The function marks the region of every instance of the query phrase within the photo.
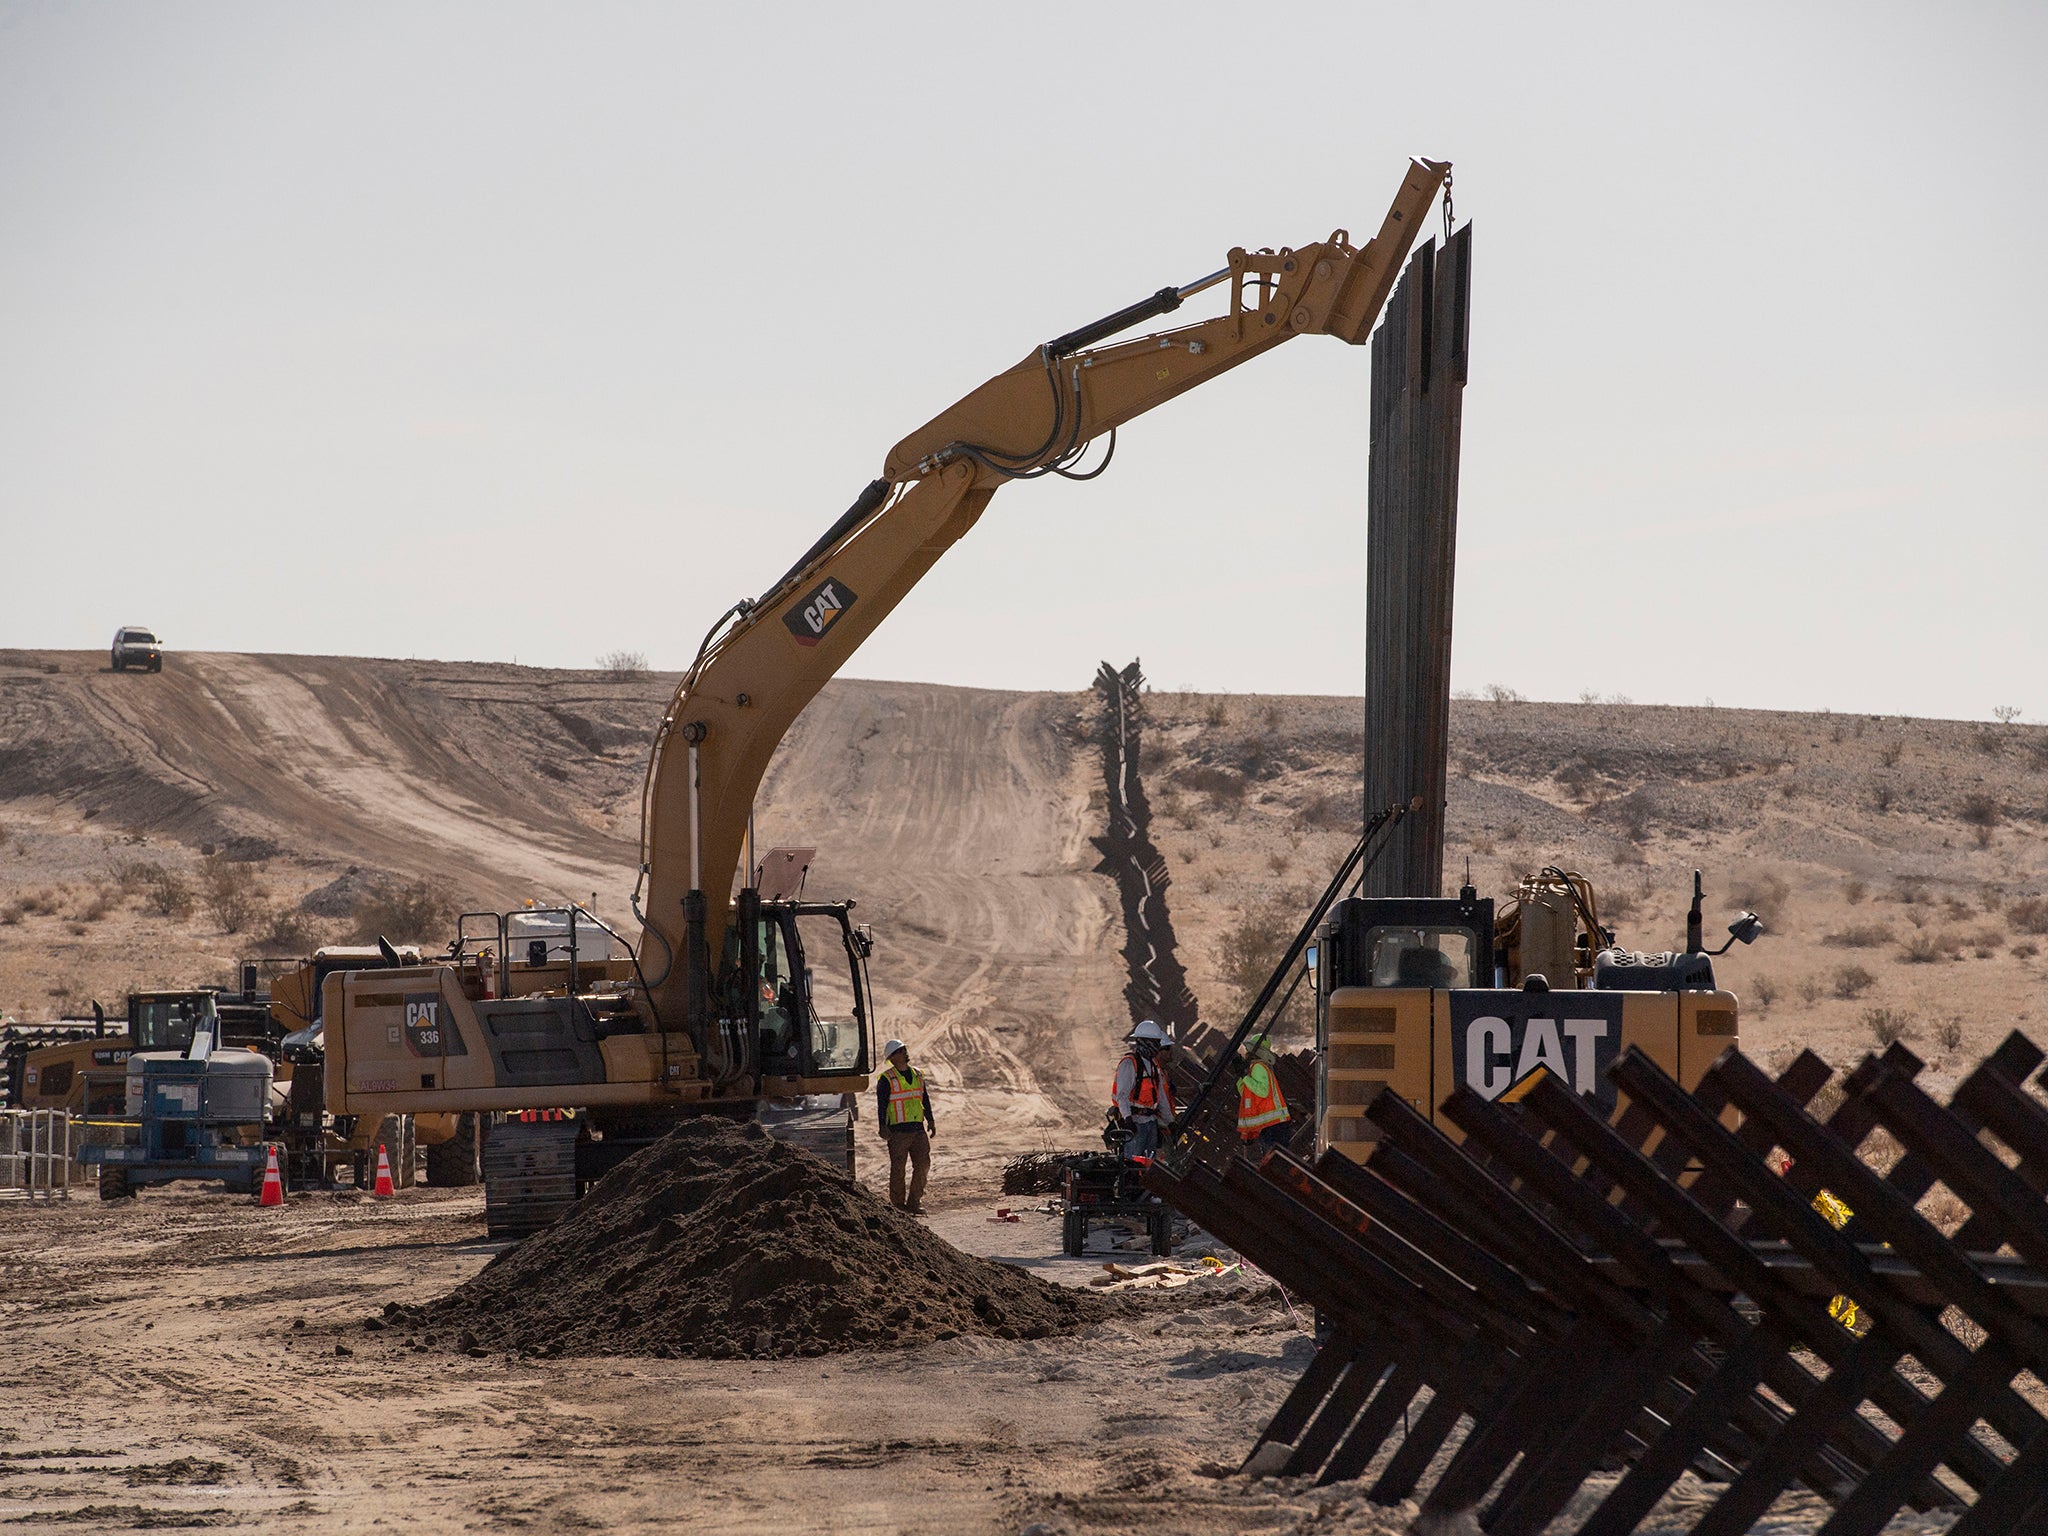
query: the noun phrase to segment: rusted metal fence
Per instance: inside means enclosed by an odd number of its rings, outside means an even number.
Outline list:
[[[1373,336],[1367,534],[1367,628],[1362,810],[1419,798],[1419,813],[1390,831],[1388,853],[1368,875],[1364,893],[1371,896],[1429,896],[1441,893],[1447,770],[1451,648],[1462,400],[1467,375],[1472,230],[1469,222],[1438,248],[1433,240],[1422,242],[1387,304],[1385,322]]]
[[[1940,1105],[1916,1083],[1923,1064],[1901,1045],[1856,1067],[1824,1122],[1809,1112],[1831,1072],[1805,1052],[1775,1080],[1731,1050],[1689,1095],[1638,1052],[1611,1071],[1624,1100],[1612,1122],[1555,1078],[1541,1076],[1514,1105],[1461,1090],[1444,1108],[1466,1139],[1456,1144],[1394,1095],[1382,1095],[1367,1111],[1383,1135],[1363,1164],[1329,1152],[1312,1165],[1277,1151],[1256,1165],[1222,1145],[1194,1145],[1152,1173],[1153,1188],[1319,1309],[1330,1335],[1253,1450],[1260,1463],[1330,1483],[1371,1474],[1370,1497],[1393,1503],[1426,1488],[1425,1516],[1475,1515],[1488,1533],[1538,1533],[1581,1494],[1580,1536],[1619,1536],[1636,1528],[1690,1469],[1711,1493],[1693,1529],[1710,1536],[1749,1530],[1786,1490],[1803,1486],[1832,1505],[1825,1536],[1876,1532],[1903,1508],[1951,1512],[1962,1536],[2048,1527],[2048,1106],[2025,1085],[2043,1053],[2016,1032]]]
[[[1140,773],[1144,681],[1138,660],[1121,669],[1101,662],[1094,684],[1104,706],[1096,734],[1103,750],[1106,821],[1104,834],[1091,840],[1103,857],[1096,870],[1116,880],[1125,929],[1126,999],[1131,1023],[1153,1018],[1172,1032],[1194,1021],[1199,1009],[1178,956],[1167,901],[1169,878],[1166,864],[1151,838],[1149,802]]]

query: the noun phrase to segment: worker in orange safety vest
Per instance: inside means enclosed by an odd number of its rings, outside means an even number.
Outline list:
[[[1291,1139],[1291,1114],[1273,1069],[1273,1055],[1269,1038],[1263,1033],[1255,1033],[1246,1040],[1243,1048],[1247,1066],[1237,1081],[1239,1099],[1237,1122],[1238,1131],[1248,1151],[1256,1147],[1286,1147]]]
[[[1122,1151],[1126,1158],[1150,1157],[1158,1150],[1162,1131],[1173,1126],[1176,1112],[1165,1058],[1170,1042],[1162,1026],[1152,1019],[1139,1023],[1127,1038],[1129,1049],[1119,1062],[1113,1085],[1113,1103],[1117,1116],[1130,1133]]]

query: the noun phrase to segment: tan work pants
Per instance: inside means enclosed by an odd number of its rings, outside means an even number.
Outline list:
[[[919,1210],[927,1182],[930,1164],[930,1139],[922,1125],[890,1129],[886,1134],[890,1165],[890,1199],[893,1206],[915,1212]],[[906,1195],[906,1161],[910,1166],[909,1188]]]

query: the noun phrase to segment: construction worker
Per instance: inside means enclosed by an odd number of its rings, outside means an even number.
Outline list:
[[[1291,1114],[1273,1069],[1273,1052],[1267,1035],[1262,1032],[1251,1035],[1244,1043],[1245,1071],[1237,1080],[1239,1099],[1237,1123],[1238,1131],[1247,1151],[1267,1147],[1286,1147],[1291,1139]]]
[[[1150,1157],[1158,1150],[1162,1131],[1173,1126],[1175,1112],[1165,1058],[1170,1042],[1160,1023],[1147,1019],[1138,1024],[1126,1038],[1130,1048],[1118,1064],[1113,1087],[1114,1106],[1120,1121],[1130,1133],[1122,1152],[1126,1158]]]
[[[936,1130],[927,1081],[911,1064],[906,1043],[894,1038],[883,1047],[888,1064],[877,1080],[878,1115],[890,1162],[890,1199],[893,1206],[919,1216],[930,1167],[930,1136]],[[911,1173],[906,1191],[906,1162]]]

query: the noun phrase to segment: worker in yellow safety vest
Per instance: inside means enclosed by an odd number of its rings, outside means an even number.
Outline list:
[[[1291,1139],[1291,1114],[1273,1069],[1273,1055],[1269,1039],[1264,1033],[1255,1033],[1246,1040],[1243,1051],[1248,1065],[1237,1081],[1239,1099],[1237,1125],[1239,1133],[1248,1151],[1255,1147],[1286,1147]]]
[[[930,1167],[930,1137],[937,1129],[925,1076],[912,1067],[905,1042],[893,1038],[884,1046],[884,1055],[889,1064],[877,1078],[878,1115],[890,1162],[890,1200],[893,1206],[919,1216]],[[906,1190],[906,1164],[910,1176]]]

